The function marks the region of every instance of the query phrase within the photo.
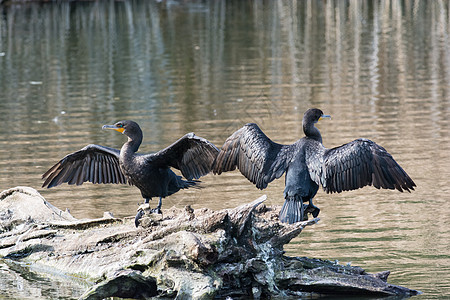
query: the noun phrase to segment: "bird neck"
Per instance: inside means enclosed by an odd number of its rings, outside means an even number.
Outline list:
[[[141,134],[135,137],[128,137],[128,141],[122,146],[121,152],[133,154],[133,153],[137,152],[141,144],[142,140],[142,132]]]
[[[320,132],[314,125],[314,123],[311,123],[307,124],[303,123],[303,129],[304,133],[306,136],[319,142],[322,143],[322,138]]]

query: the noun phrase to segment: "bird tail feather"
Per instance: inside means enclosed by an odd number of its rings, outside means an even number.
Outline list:
[[[281,209],[279,216],[280,221],[284,223],[292,224],[298,222],[303,221],[304,211],[304,205],[302,201],[298,200],[293,197],[286,197],[285,201]]]
[[[182,180],[182,184],[181,189],[193,188],[197,188],[197,189],[201,188],[200,183],[202,182],[199,180]]]

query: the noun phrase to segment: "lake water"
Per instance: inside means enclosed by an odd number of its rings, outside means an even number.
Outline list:
[[[96,218],[109,210],[119,217],[134,215],[142,197],[136,187],[86,184],[76,187],[64,185],[49,190],[41,188],[41,175],[60,158],[91,143],[120,148],[126,138],[122,134],[101,130],[102,125],[131,118],[141,125],[145,136],[140,152],[158,151],[191,130],[220,147],[230,134],[248,122],[255,122],[276,142],[288,144],[302,137],[301,117],[307,108],[318,107],[333,118],[318,124],[326,147],[334,147],[360,137],[368,138],[384,146],[404,168],[417,184],[416,192],[405,193],[367,188],[350,192],[329,195],[320,190],[314,201],[321,209],[319,224],[308,228],[285,248],[289,254],[335,260],[361,266],[369,272],[392,271],[388,282],[423,291],[416,299],[442,299],[450,297],[450,12],[448,1],[139,1],[52,3],[0,6],[0,190],[22,185],[34,187],[51,203],[62,209],[68,208],[76,218]],[[267,205],[282,205],[284,180],[273,181],[265,191],[258,190],[236,171],[219,176],[208,175],[202,178],[204,189],[182,191],[164,200],[163,207],[190,205],[218,209],[233,207],[268,194]],[[75,292],[64,281],[54,282],[37,273],[26,276],[17,268],[0,261],[0,298],[70,298]]]

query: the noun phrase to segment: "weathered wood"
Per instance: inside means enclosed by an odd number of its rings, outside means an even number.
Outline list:
[[[94,220],[76,220],[67,212],[63,212],[50,204],[36,191],[29,188],[21,187],[8,190],[0,194],[0,256],[10,265],[26,263],[35,269],[43,270],[51,276],[58,274],[77,285],[81,299],[99,299],[110,297],[146,298],[156,296],[181,299],[246,298],[285,298],[316,294],[356,294],[388,296],[393,295],[407,296],[416,295],[418,291],[387,284],[388,272],[368,274],[360,267],[344,266],[328,261],[306,258],[283,256],[283,246],[299,234],[307,226],[315,224],[319,218],[291,225],[278,222],[279,208],[264,206],[265,196],[236,208],[217,211],[187,207],[183,209],[172,208],[163,211],[163,216],[147,214],[141,219],[141,227],[136,229],[132,218],[116,219],[110,215]]]

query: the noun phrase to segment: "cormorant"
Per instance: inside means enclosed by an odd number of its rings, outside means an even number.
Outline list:
[[[124,120],[111,125],[104,125],[102,129],[113,129],[127,136],[128,140],[120,150],[100,145],[91,144],[73,153],[67,155],[47,171],[42,177],[45,181],[42,187],[50,188],[64,183],[80,185],[88,181],[95,184],[108,183],[134,185],[139,188],[147,206],[151,197],[159,197],[159,205],[152,211],[161,212],[162,198],[174,194],[180,190],[196,186],[199,181],[195,180],[211,172],[212,165],[219,151],[214,145],[205,139],[197,136],[193,133],[188,133],[166,148],[155,153],[147,154],[136,153],[142,141],[143,134],[138,124],[134,121]],[[184,180],[173,172],[170,167],[178,168],[187,180]],[[136,228],[143,213],[143,209],[139,209],[135,221]]]
[[[307,219],[307,212],[312,213],[313,217],[317,217],[320,209],[312,204],[312,199],[317,194],[319,183],[327,193],[339,192],[358,189],[367,185],[372,185],[377,188],[396,189],[400,192],[414,190],[415,183],[385,149],[371,140],[361,138],[335,148],[328,149],[323,146],[321,134],[314,124],[324,118],[331,118],[320,110],[315,108],[305,111],[302,123],[305,136],[293,144],[289,145],[278,144],[269,139],[256,124],[250,123],[233,133],[225,142],[214,163],[213,173],[218,174],[238,168],[243,175],[260,189],[266,188],[269,183],[286,173],[284,195],[285,201],[279,215],[280,220],[290,224]],[[308,206],[302,202],[309,202]]]

